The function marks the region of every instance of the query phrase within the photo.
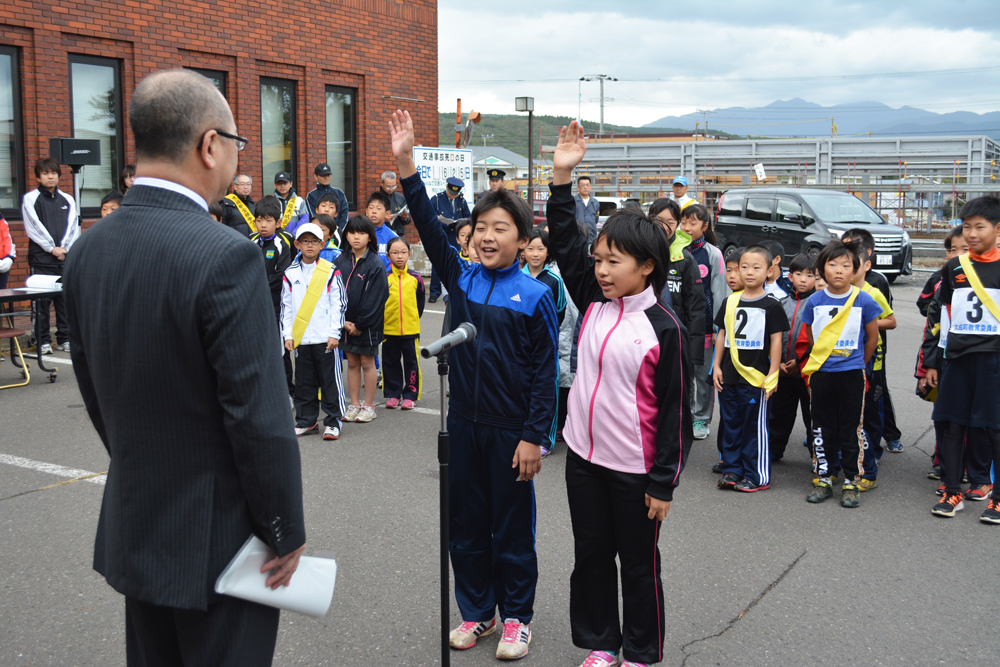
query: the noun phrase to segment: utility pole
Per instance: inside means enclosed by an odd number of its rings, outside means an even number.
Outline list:
[[[697,109],[696,111],[703,114],[704,119],[705,133],[705,139],[708,140],[708,126],[707,115],[716,113],[715,111],[703,109]]]
[[[617,81],[617,78],[603,74],[597,74],[595,75],[588,75],[580,78],[579,82],[598,80],[600,81],[600,127],[599,132],[602,136],[604,132],[604,112],[605,102],[608,101],[614,102],[614,98],[606,98],[604,92],[604,81]],[[578,121],[580,118],[580,106],[582,102],[582,93],[578,93]],[[580,88],[580,84],[578,82],[578,92]]]
[[[487,156],[486,152],[487,146],[487,139],[491,139],[494,138],[494,135],[487,135],[483,134],[483,149],[484,147],[483,156],[483,162],[484,176],[488,173]],[[488,183],[488,179],[486,179],[487,185]]]

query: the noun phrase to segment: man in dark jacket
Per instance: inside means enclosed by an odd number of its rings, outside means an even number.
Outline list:
[[[229,194],[222,200],[223,210],[222,223],[249,237],[253,233],[257,231],[254,223],[255,213],[255,203],[251,195],[252,187],[252,178],[246,174],[239,174],[233,182],[234,193]]]
[[[390,203],[389,213],[393,216],[389,224],[390,228],[399,236],[403,237],[405,234],[405,226],[409,220],[409,212],[401,210],[406,207],[406,203],[404,195],[398,190],[398,180],[395,172],[390,171],[382,172],[381,179],[381,190],[389,197]]]
[[[320,197],[329,192],[335,194],[338,198],[337,215],[336,219],[338,228],[342,232],[347,223],[349,215],[349,203],[343,191],[330,185],[332,177],[331,167],[325,163],[319,163],[314,170],[316,178],[316,188],[309,192],[306,198],[306,202],[310,219],[316,215],[316,210]]]

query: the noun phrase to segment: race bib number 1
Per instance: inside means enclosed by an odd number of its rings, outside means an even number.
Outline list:
[[[737,307],[734,316],[735,321],[734,328],[734,336],[736,349],[757,350],[763,350],[765,346],[765,311],[760,308],[749,308]],[[725,347],[729,348],[729,338],[725,336]]]
[[[972,288],[959,288],[954,291],[951,302],[951,314],[950,333],[986,336],[995,336],[1000,335],[1000,323],[982,303]],[[1000,300],[1000,289],[986,289],[987,294],[996,302]]]
[[[835,350],[858,350],[860,334],[862,326],[862,308],[854,305],[848,315],[842,332],[834,347]],[[820,334],[840,310],[838,306],[827,304],[814,307],[813,312],[814,321],[812,327],[814,340],[818,338]]]

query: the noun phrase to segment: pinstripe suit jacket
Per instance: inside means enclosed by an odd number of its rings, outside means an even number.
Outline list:
[[[83,233],[66,260],[64,278],[73,365],[89,415],[111,457],[95,543],[94,567],[115,589],[129,597],[168,607],[205,610],[214,597],[214,580],[253,531],[282,556],[300,547],[305,541],[299,448],[293,430],[271,299],[259,247],[232,229],[214,222],[204,210],[186,196],[152,186],[133,186],[119,209]]]

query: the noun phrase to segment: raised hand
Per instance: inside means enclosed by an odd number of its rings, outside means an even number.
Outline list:
[[[415,142],[415,137],[412,119],[407,111],[396,110],[393,114],[389,123],[392,153],[397,162],[401,178],[407,178],[417,172],[412,158],[412,153]]]
[[[586,151],[585,130],[575,119],[566,127],[560,128],[558,141],[554,152],[553,161],[554,170],[568,177],[572,171],[582,160]]]

